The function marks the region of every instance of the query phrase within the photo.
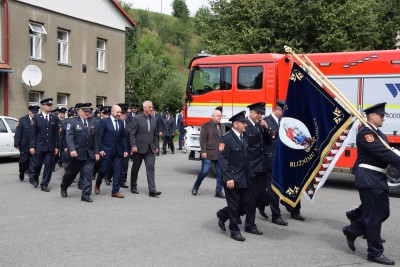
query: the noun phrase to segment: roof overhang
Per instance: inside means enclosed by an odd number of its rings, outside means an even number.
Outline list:
[[[137,25],[136,23],[129,15],[122,7],[117,0],[112,0],[112,1],[120,11],[132,25],[136,27]]]

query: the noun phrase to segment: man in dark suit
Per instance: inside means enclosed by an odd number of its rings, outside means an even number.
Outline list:
[[[170,113],[170,112],[169,108],[165,108],[164,113],[159,122],[159,135],[163,138],[162,153],[164,156],[166,153],[166,149],[167,143],[171,151],[173,155],[175,150],[173,140],[175,135],[176,125],[175,119]]]
[[[185,128],[183,119],[183,115],[182,113],[183,109],[181,107],[178,111],[176,126],[178,133],[178,149],[176,150],[182,150],[182,148],[184,144],[184,140],[186,131]]]
[[[120,120],[123,122],[125,131],[128,148],[128,154],[132,153],[131,152],[130,141],[130,133],[132,130],[132,123],[133,117],[128,115],[127,108],[128,110],[128,105],[122,103],[118,105],[121,107],[121,111]],[[127,174],[129,166],[129,161],[130,157],[129,156],[127,157],[122,159],[121,168],[121,172],[120,187],[124,188],[128,188],[127,181]]]
[[[222,116],[221,111],[217,110],[213,110],[212,117],[210,121],[205,123],[201,126],[200,135],[200,139],[201,157],[202,161],[201,169],[193,186],[192,191],[192,195],[197,195],[200,186],[202,182],[209,172],[212,164],[214,164],[216,172],[216,184],[215,197],[222,198],[224,199],[225,197],[222,191],[222,182],[220,165],[217,159],[217,152],[219,144],[219,138],[224,135],[226,130],[225,125],[220,123]]]
[[[80,103],[76,106],[79,108],[79,115],[77,118],[71,119],[67,122],[66,133],[66,138],[67,148],[70,159],[66,172],[63,177],[61,185],[61,196],[65,198],[67,195],[67,190],[74,180],[80,170],[82,174],[82,191],[81,200],[85,202],[92,202],[91,198],[93,169],[95,160],[99,160],[99,157],[95,129],[93,123],[88,118],[91,112],[92,112],[91,103]]]
[[[382,127],[385,114],[386,116],[385,107],[386,103],[380,103],[363,110],[367,115],[368,126],[362,126],[357,134],[356,141],[358,152],[355,171],[355,184],[358,189],[362,205],[361,210],[362,216],[352,221],[350,225],[343,227],[343,232],[347,239],[347,243],[351,250],[355,250],[354,240],[359,236],[365,234],[368,246],[368,260],[376,263],[388,265],[395,265],[394,261],[382,255],[384,250],[381,237],[381,227],[383,222],[388,218],[390,213],[389,202],[389,196],[387,179],[385,175],[385,170],[389,164],[396,168],[400,169],[400,152],[396,153],[384,146],[383,141],[389,143],[387,137],[377,128]]]
[[[272,113],[267,117],[263,120],[267,123],[272,140],[271,144],[266,144],[265,149],[267,159],[266,164],[267,162],[267,178],[268,200],[270,205],[272,216],[272,222],[276,224],[286,226],[288,223],[282,219],[280,210],[279,205],[279,197],[271,188],[272,169],[274,164],[275,157],[275,153],[276,141],[279,137],[279,122],[283,115],[284,101],[276,100],[276,105]],[[261,215],[266,218],[268,217],[265,213],[265,205],[260,202],[258,207]]]
[[[152,115],[153,111],[153,105],[151,101],[145,101],[143,104],[143,113],[133,117],[132,124],[132,130],[130,133],[130,140],[133,162],[131,172],[131,192],[138,195],[137,185],[138,173],[143,160],[145,161],[147,179],[149,192],[149,196],[154,197],[159,195],[162,193],[156,190],[154,173],[155,165],[155,155],[159,152],[158,134],[157,119]]]
[[[111,163],[113,163],[113,180],[112,197],[120,198],[124,198],[124,195],[119,192],[120,187],[121,165],[122,159],[128,157],[128,147],[126,141],[126,135],[123,122],[119,118],[121,111],[121,107],[117,105],[112,105],[111,114],[109,118],[103,119],[99,123],[97,135],[98,139],[98,145],[99,153],[102,159],[98,176],[96,180],[95,193],[99,195],[102,180],[108,173]]]
[[[271,137],[267,123],[262,118],[263,114],[265,114],[265,102],[258,102],[260,103],[255,103],[248,106],[250,113],[246,121],[247,125],[246,131],[244,133],[248,141],[248,150],[247,156],[249,164],[249,171],[247,195],[246,207],[245,208],[246,218],[245,227],[246,231],[253,234],[262,235],[262,231],[258,230],[255,221],[255,215],[258,202],[259,203],[268,204],[268,196],[266,191],[267,187],[267,158],[265,152],[265,145],[271,144]]]
[[[41,185],[41,190],[45,192],[49,192],[48,184],[50,183],[52,172],[52,166],[54,155],[58,153],[58,117],[50,113],[52,106],[53,98],[48,98],[41,101],[41,113],[34,116],[30,140],[30,152],[33,156],[31,162],[33,166],[34,174],[32,178],[34,187],[38,187],[38,179],[43,165],[44,163],[44,170]]]
[[[238,226],[239,214],[241,214],[246,204],[246,194],[248,182],[248,175],[247,146],[248,148],[247,137],[242,133],[245,131],[247,124],[246,125],[245,111],[242,111],[230,118],[232,122],[232,129],[222,136],[220,140],[218,152],[218,159],[221,166],[222,178],[224,182],[223,184],[226,196],[227,206],[217,212],[217,216],[219,220],[218,224],[222,231],[226,231],[225,223],[229,218],[229,228],[231,232],[231,238],[238,241],[245,241],[245,238],[241,234]]]
[[[29,106],[28,108],[29,112],[18,120],[18,122],[15,133],[14,138],[14,147],[20,151],[19,168],[19,178],[22,182],[24,179],[25,172],[29,170],[29,180],[32,184],[33,171],[32,166],[30,163],[31,156],[29,152],[30,146],[30,142],[31,128],[33,124],[33,118],[38,112],[40,108],[39,106]]]

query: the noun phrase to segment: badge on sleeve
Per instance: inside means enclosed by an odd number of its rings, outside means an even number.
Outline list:
[[[219,151],[223,151],[225,146],[225,144],[223,143],[219,143]]]
[[[373,142],[374,140],[374,136],[371,134],[367,134],[369,135],[365,135],[365,138],[367,142]]]
[[[65,129],[69,130],[71,128],[71,124],[69,122],[67,125],[67,128]]]

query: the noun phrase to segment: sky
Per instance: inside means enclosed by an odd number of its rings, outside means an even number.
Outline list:
[[[138,9],[142,9],[156,12],[160,12],[161,10],[161,4],[162,6],[162,13],[169,14],[170,16],[172,12],[172,8],[171,5],[173,1],[174,0],[129,0],[125,2],[129,2],[133,4],[132,8]],[[191,16],[193,16],[198,9],[202,6],[209,6],[208,1],[209,0],[186,0],[186,3],[189,9]]]

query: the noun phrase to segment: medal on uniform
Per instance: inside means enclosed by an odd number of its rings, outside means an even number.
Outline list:
[[[68,122],[67,127],[66,129],[69,130],[71,126],[70,122],[69,124]]]
[[[374,140],[374,136],[371,134],[367,134],[369,135],[365,135],[365,138],[367,142],[373,142]]]
[[[223,151],[225,146],[225,144],[224,143],[220,143],[219,146],[219,151]]]

